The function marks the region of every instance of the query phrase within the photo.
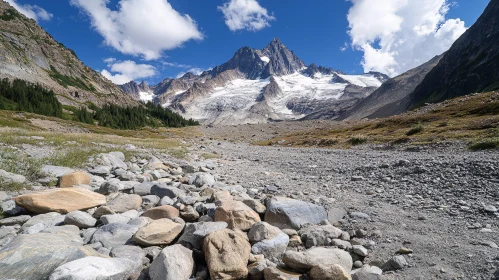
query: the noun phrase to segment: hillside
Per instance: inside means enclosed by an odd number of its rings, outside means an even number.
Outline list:
[[[108,103],[120,105],[137,105],[136,101],[124,94],[120,88],[80,61],[74,52],[55,40],[33,20],[26,17],[18,12],[4,1],[0,1],[0,78],[18,78],[33,83],[38,83],[55,92],[59,101],[63,104],[78,107],[89,102],[99,106]]]

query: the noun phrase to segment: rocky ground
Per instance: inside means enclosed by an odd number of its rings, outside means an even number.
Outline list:
[[[106,153],[90,158],[88,167],[81,170],[49,166],[42,167],[48,176],[31,183],[31,189],[18,192],[0,192],[4,217],[0,222],[0,279],[190,279],[296,279],[498,279],[499,253],[499,168],[497,152],[471,152],[460,146],[405,148],[387,150],[368,146],[345,150],[251,146],[243,142],[233,143],[217,139],[237,140],[264,139],[276,126],[248,126],[243,134],[230,133],[235,127],[205,129],[206,137],[192,140],[187,158],[180,160],[158,152],[131,146],[113,146],[117,150],[138,150],[137,156],[126,161],[121,153]],[[0,171],[3,180],[24,181],[24,177]],[[32,146],[30,153],[41,154],[48,146]],[[243,137],[252,130],[251,139]],[[213,159],[205,159],[208,153]]]

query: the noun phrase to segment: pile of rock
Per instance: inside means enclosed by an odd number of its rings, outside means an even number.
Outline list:
[[[58,173],[58,188],[48,188],[11,197],[5,193],[0,193],[3,211],[10,217],[0,220],[0,271],[5,279],[257,279],[338,279],[381,279],[382,269],[365,263],[374,243],[361,238],[358,234],[341,230],[336,222],[343,214],[332,213],[328,222],[328,212],[321,206],[298,200],[264,194],[263,189],[247,189],[238,185],[229,185],[215,180],[213,165],[196,167],[192,165],[181,166],[152,157],[148,160],[135,159],[125,164],[123,153],[115,152],[101,155],[92,161],[97,164],[88,169],[88,173],[69,170]],[[383,265],[384,270],[400,269],[407,264],[403,256],[398,256]]]

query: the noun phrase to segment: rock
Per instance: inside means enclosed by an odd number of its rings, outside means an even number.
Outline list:
[[[387,271],[398,270],[402,269],[406,266],[408,265],[407,261],[404,256],[398,255],[399,256],[395,256],[385,263],[381,268],[383,271]]]
[[[408,248],[403,247],[401,248],[396,252],[399,254],[412,254],[413,252],[413,250]]]
[[[178,200],[179,202],[185,205],[194,205],[197,201],[197,197],[189,196],[181,196],[183,197],[179,197]]]
[[[95,218],[94,218],[89,214],[85,212],[79,211],[74,211],[69,213],[65,216],[64,223],[68,225],[74,225],[79,227],[80,228],[85,228],[94,227],[97,221]]]
[[[146,246],[150,246],[169,245],[181,232],[183,228],[181,224],[174,222],[169,219],[158,219],[150,222],[147,226],[143,227],[137,231],[133,238],[134,242],[140,245]]]
[[[69,262],[55,269],[48,280],[84,279],[89,279],[87,280],[96,279],[94,280],[103,279],[117,280],[124,279],[137,279],[142,269],[142,265],[129,259],[123,258],[86,257]]]
[[[133,194],[129,194],[119,193],[109,200],[108,199],[107,205],[110,209],[116,213],[122,213],[130,210],[134,210],[139,209],[142,203],[142,199],[139,195]]]
[[[75,170],[67,167],[54,166],[50,165],[43,165],[41,169],[42,172],[50,176],[57,177],[57,178],[65,175],[68,174],[75,172]]]
[[[175,203],[170,197],[166,196],[162,198],[161,199],[159,203],[160,206],[170,205],[170,206],[174,204]]]
[[[106,166],[110,166],[113,168],[117,168],[128,169],[128,166],[124,163],[125,157],[123,153],[121,152],[110,152],[112,153],[103,154],[99,154],[97,157],[101,164]]]
[[[59,178],[58,186],[61,188],[67,188],[79,185],[90,185],[90,177],[87,173],[83,172],[75,172],[68,174],[64,175]]]
[[[142,214],[142,217],[147,217],[152,219],[155,220],[167,218],[172,220],[179,217],[179,210],[172,206],[166,205],[165,206],[161,206],[152,208],[148,210]]]
[[[201,173],[195,173],[190,177],[189,182],[190,185],[194,185],[197,187],[207,186],[210,187],[214,185],[215,184],[215,180],[214,176],[208,173],[204,173],[200,172]]]
[[[271,259],[272,258],[277,258],[281,256],[285,252],[289,242],[289,236],[282,232],[272,238],[263,240],[254,244],[251,249],[253,254],[263,254],[267,258]]]
[[[291,272],[285,271],[284,270],[273,267],[268,267],[263,270],[265,280],[298,280],[302,279],[302,275]]]
[[[368,254],[368,250],[361,245],[353,245],[352,248],[353,252],[357,255],[361,256],[362,257],[366,257]]]
[[[332,241],[332,245],[335,246],[336,246],[341,249],[347,250],[351,250],[352,248],[351,242],[339,239],[333,239]]]
[[[332,224],[334,224],[338,222],[342,219],[347,215],[347,211],[345,209],[341,208],[330,208],[327,213],[328,217],[328,221]]]
[[[379,275],[363,271],[360,271],[354,274],[353,274],[351,279],[354,280],[382,280],[381,276]]]
[[[314,225],[307,228],[300,230],[299,233],[301,237],[303,242],[305,242],[305,246],[308,248],[316,246],[328,246],[333,239],[337,239],[341,236],[342,232],[341,230],[331,225],[322,225],[318,226]]]
[[[149,269],[149,274],[152,280],[171,280],[190,279],[195,270],[195,264],[192,251],[180,245],[175,245],[164,248],[161,252],[153,261]]]
[[[113,223],[115,224],[111,224],[105,225],[98,229],[92,236],[91,243],[95,243],[99,242],[105,247],[110,249],[122,245],[129,244],[132,240],[133,235],[137,232],[138,228],[136,226],[125,224],[119,224]]]
[[[0,226],[8,226],[17,225],[17,224],[21,225],[28,221],[31,217],[32,216],[26,215],[21,215],[23,216],[18,216],[2,219],[0,221]]]
[[[68,231],[62,231],[58,232],[29,234],[29,235],[22,234],[17,236],[0,250],[0,269],[2,279],[17,279],[30,280],[47,279],[56,268],[68,262],[89,256],[98,256],[98,253],[93,249],[87,246],[82,246],[83,242],[79,235]]]
[[[152,195],[145,195],[147,196],[142,196],[142,207],[145,209],[149,209],[156,206],[159,203],[160,199],[158,196]]]
[[[177,197],[186,196],[185,192],[179,189],[174,187],[170,187],[162,185],[155,184],[155,185],[151,187],[151,194],[157,196],[161,198],[166,197],[173,199]]]
[[[227,228],[227,223],[223,222],[200,222],[196,223],[190,223],[186,224],[184,231],[182,235],[176,243],[183,244],[188,244],[194,248],[201,250],[205,236],[215,231]]]
[[[260,202],[256,200],[252,199],[246,199],[242,201],[244,203],[251,208],[251,209],[259,214],[264,214],[266,211],[266,207]]]
[[[267,206],[267,210],[265,214],[265,221],[272,225],[279,227],[281,229],[285,229],[289,228],[298,230],[306,224],[318,224],[323,220],[327,219],[327,214],[324,208],[320,206],[302,201],[282,197],[278,197],[270,200]]]
[[[106,176],[110,174],[111,172],[111,167],[109,166],[98,166],[89,170],[89,173],[100,176]]]
[[[8,172],[4,170],[0,169],[0,181],[2,181],[4,183],[15,183],[22,184],[26,182],[27,180],[25,177],[25,176]]]
[[[288,246],[293,247],[298,247],[302,245],[302,241],[300,237],[301,236],[296,235],[291,237],[290,236]]]
[[[1,206],[4,214],[10,216],[15,216],[26,213],[28,212],[23,208],[17,205],[14,200],[9,200],[2,202]]]
[[[324,266],[324,265],[315,266],[309,271],[310,278],[312,280],[351,280],[350,274],[340,265],[336,264],[331,265]]]
[[[150,195],[151,193],[151,188],[156,184],[152,182],[145,182],[134,186],[133,192],[138,195],[143,196]]]
[[[53,212],[48,213],[34,216],[27,221],[27,222],[22,225],[23,233],[36,233],[48,228],[63,224],[65,217],[59,213]]]
[[[221,221],[227,223],[230,229],[238,229],[244,231],[249,230],[253,224],[261,221],[259,215],[255,212],[249,207],[242,202],[238,201],[227,200],[222,203],[216,210],[214,220],[217,222]]]
[[[203,247],[208,268],[210,273],[211,279],[246,279],[248,276],[248,271],[247,266],[251,249],[247,237],[243,232],[230,230],[231,229],[223,229],[211,233],[206,236],[203,243]]]
[[[253,243],[261,241],[267,239],[271,239],[275,237],[281,233],[283,233],[280,229],[269,224],[265,222],[258,222],[253,225],[249,231],[248,234],[249,241]]]
[[[143,249],[137,246],[123,245],[122,246],[118,246],[113,248],[110,252],[110,256],[114,258],[124,258],[129,259],[135,262],[138,262],[139,267],[140,266],[142,265],[145,258],[146,258],[146,254]]]
[[[331,265],[336,264],[340,265],[348,272],[350,272],[352,267],[353,263],[352,257],[346,252],[339,249],[335,249],[316,247],[303,252],[297,252],[289,251],[285,252],[282,259],[283,263],[294,270],[301,272],[306,272],[315,266],[322,265]]]
[[[62,189],[54,189],[21,195],[14,198],[15,202],[22,207],[34,213],[40,214],[49,212],[68,213],[73,211],[89,209],[106,203],[106,197],[83,188],[64,188]]]
[[[263,260],[250,264],[248,267],[249,278],[253,280],[264,280],[264,269],[268,267],[267,266],[266,261]]]
[[[187,205],[180,213],[181,218],[188,222],[196,222],[199,218],[200,217],[199,213],[195,210],[193,206],[189,205]]]
[[[100,221],[105,225],[114,223],[127,224],[134,218],[136,218],[136,215],[138,215],[138,212],[135,210],[129,210],[135,212],[135,215],[123,215],[128,212],[130,211],[128,211],[122,214],[116,214],[104,215],[100,217]]]
[[[349,214],[352,218],[365,219],[370,219],[370,216],[368,214],[360,212],[352,212]]]
[[[361,181],[365,180],[364,177],[360,176],[352,176],[351,179],[351,181]]]
[[[486,205],[485,204],[484,209],[485,212],[494,213],[498,211],[496,207],[492,205]]]

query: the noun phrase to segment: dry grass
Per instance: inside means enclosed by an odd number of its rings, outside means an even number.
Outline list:
[[[457,140],[462,140],[474,143],[474,148],[493,147],[492,143],[498,142],[499,132],[499,92],[490,92],[462,97],[426,107],[414,112],[409,112],[405,114],[388,118],[363,121],[340,122],[325,129],[320,129],[296,132],[285,136],[280,136],[270,140],[256,143],[262,145],[323,146],[342,148],[347,148],[361,143],[382,144],[389,143],[393,144],[410,143],[415,145],[422,144],[427,144]],[[362,141],[360,141],[359,135],[362,135]]]

